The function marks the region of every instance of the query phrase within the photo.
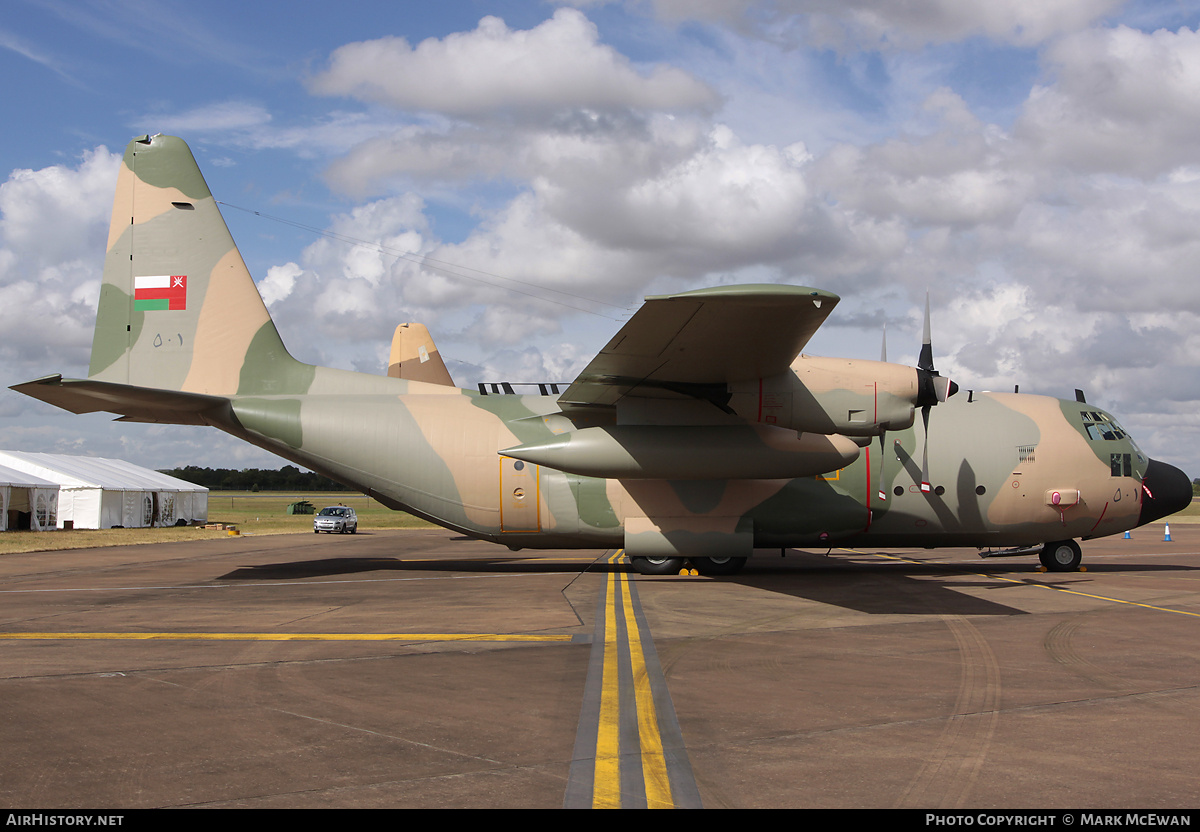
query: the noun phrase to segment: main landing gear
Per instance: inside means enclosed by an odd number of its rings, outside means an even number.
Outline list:
[[[684,565],[684,559],[680,557],[631,557],[630,561],[635,570],[641,574],[650,575],[671,575],[678,574]]]
[[[740,572],[746,563],[747,558],[731,557],[704,557],[692,559],[692,563],[702,575],[732,575]]]
[[[638,573],[648,575],[675,575],[684,569],[686,560],[690,560],[691,565],[702,575],[734,575],[743,568],[747,559],[743,557],[699,557],[687,559],[680,557],[651,557],[639,556],[630,558],[632,566]]]
[[[1079,567],[1082,557],[1080,546],[1073,540],[1046,543],[1038,556],[1041,562],[1048,571],[1061,572],[1076,571]]]

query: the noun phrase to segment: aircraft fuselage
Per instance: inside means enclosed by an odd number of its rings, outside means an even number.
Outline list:
[[[846,545],[1013,547],[1117,533],[1146,522],[1143,484],[1150,462],[1110,415],[1092,405],[1040,396],[988,393],[959,397],[935,407],[930,420],[930,492],[920,489],[923,424],[886,433],[883,464],[877,440],[866,446],[852,463],[828,473],[788,479],[601,478],[569,473],[502,455],[504,449],[553,439],[567,424],[554,397],[498,395],[378,378],[379,393],[362,393],[362,375],[357,375],[354,394],[236,397],[231,405],[238,424],[218,425],[278,454],[360,488],[387,504],[473,536],[517,548],[590,547],[661,553],[674,533],[693,538],[682,545],[697,555],[747,556],[753,548]],[[729,462],[713,455],[712,469],[723,470]],[[1179,489],[1172,478],[1163,488]]]

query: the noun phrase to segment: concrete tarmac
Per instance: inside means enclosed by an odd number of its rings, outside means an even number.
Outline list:
[[[0,793],[4,808],[277,807],[563,807],[566,794],[601,794],[602,752],[586,714],[601,690],[604,600],[628,591],[630,641],[662,684],[642,691],[636,670],[628,694],[655,698],[671,785],[655,791],[644,722],[636,766],[621,773],[618,800],[697,800],[705,807],[763,807],[1168,809],[1200,806],[1195,724],[1200,712],[1200,526],[1176,525],[1165,543],[1161,523],[1120,538],[1083,542],[1085,573],[1039,573],[1035,557],[981,560],[972,549],[766,553],[733,578],[627,576],[599,552],[511,552],[439,530],[243,537],[200,542],[11,555],[0,558]]]

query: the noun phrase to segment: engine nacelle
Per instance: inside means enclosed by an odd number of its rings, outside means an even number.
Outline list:
[[[916,407],[921,401],[920,370],[904,365],[868,360],[828,358],[802,355],[795,359],[788,372],[773,377],[730,384],[731,399],[727,405],[745,420],[806,432],[855,436],[874,436],[885,430],[902,430],[912,426]]]

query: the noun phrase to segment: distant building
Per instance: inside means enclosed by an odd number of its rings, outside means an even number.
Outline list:
[[[57,524],[57,510],[60,488],[59,484],[18,470],[0,465],[0,531],[21,529],[39,531],[55,528]]]
[[[173,526],[180,522],[207,521],[208,489],[122,460],[32,452],[0,451],[0,465],[58,487],[56,516],[49,522],[61,529],[68,521],[75,528],[91,528]]]

